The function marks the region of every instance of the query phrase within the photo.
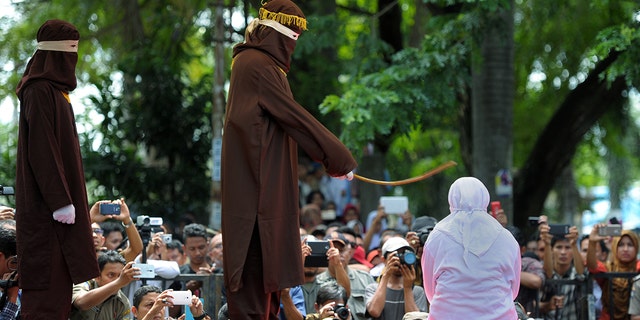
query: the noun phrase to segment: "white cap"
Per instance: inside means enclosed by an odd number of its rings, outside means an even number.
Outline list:
[[[401,248],[406,247],[412,249],[412,248],[409,244],[404,238],[396,236],[396,237],[389,238],[384,244],[381,251],[382,251],[382,257],[386,257],[387,253],[396,251]]]

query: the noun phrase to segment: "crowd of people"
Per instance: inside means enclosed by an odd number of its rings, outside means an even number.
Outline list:
[[[409,212],[402,214],[392,228],[388,226],[386,210],[382,205],[363,222],[357,205],[347,201],[340,214],[315,183],[300,199],[300,245],[305,283],[281,291],[279,319],[427,319],[453,319],[473,309],[473,304],[486,309],[493,301],[464,301],[473,292],[491,292],[503,298],[490,308],[493,315],[504,307],[504,319],[524,310],[533,318],[564,319],[586,319],[590,299],[599,319],[640,319],[640,284],[632,276],[638,273],[638,235],[626,229],[617,236],[603,236],[600,232],[607,224],[595,224],[590,234],[580,237],[574,225],[560,232],[542,216],[538,218],[537,231],[527,240],[517,228],[510,225],[502,208],[493,214],[487,213],[488,193],[477,195],[471,200],[460,200],[451,193],[461,188],[455,182],[450,191],[451,215],[441,221],[426,216],[416,217]],[[155,275],[169,280],[180,274],[224,274],[222,232],[198,223],[188,223],[178,230],[169,223],[152,227],[147,240],[124,199],[97,201],[89,210],[94,249],[100,272],[98,277],[73,286],[71,319],[150,319],[168,316],[179,318],[188,312],[196,319],[214,319],[204,311],[201,284],[195,281],[154,281],[142,286],[138,265],[142,260],[155,268]],[[0,266],[8,285],[2,288],[2,319],[15,319],[20,309],[20,291],[17,285],[16,228],[12,208],[2,207],[0,216]],[[307,266],[304,261],[314,254],[311,244],[318,241],[326,243],[326,265]],[[172,292],[185,290],[193,293],[191,307],[173,306]],[[118,214],[102,214],[99,209],[104,203],[118,205]],[[226,309],[224,305],[215,319],[226,319]],[[611,273],[628,273],[618,277],[597,277]],[[307,174],[314,176],[319,168],[311,166]],[[349,183],[341,182],[340,187],[348,189]],[[322,214],[326,210],[335,210],[335,214]],[[496,275],[484,274],[491,269]],[[462,301],[460,306],[451,301]]]

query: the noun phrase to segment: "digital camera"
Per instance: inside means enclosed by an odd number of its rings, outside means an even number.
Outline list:
[[[163,223],[163,219],[160,217],[150,217],[146,215],[141,215],[137,217],[136,225],[141,226],[149,226],[154,227],[161,226]]]
[[[403,251],[405,252],[397,252],[396,255],[400,260],[401,263],[409,266],[415,264],[417,260],[416,255],[413,251],[407,249]]]
[[[336,304],[333,309],[334,314],[340,319],[344,320],[349,319],[350,314],[350,310],[343,304]]]

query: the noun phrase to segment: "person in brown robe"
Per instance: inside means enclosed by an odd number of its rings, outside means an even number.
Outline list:
[[[40,28],[37,34],[38,48],[30,60],[16,90],[20,103],[19,133],[17,157],[16,192],[17,248],[19,263],[19,279],[22,290],[21,305],[21,319],[68,319],[71,308],[72,286],[99,276],[99,270],[93,245],[84,173],[74,115],[68,95],[76,86],[75,68],[78,57],[77,53],[79,33],[76,27],[67,22],[59,20],[48,20]]]
[[[223,252],[224,274],[230,319],[275,319],[279,308],[279,290],[302,284],[304,280],[299,229],[297,146],[301,147],[312,159],[323,164],[331,176],[351,179],[357,164],[350,152],[336,137],[299,104],[295,101],[286,77],[298,35],[307,28],[303,12],[291,0],[273,0],[262,4],[258,18],[250,24],[245,35],[245,42],[234,46],[232,68],[222,147],[222,232],[225,248]]]

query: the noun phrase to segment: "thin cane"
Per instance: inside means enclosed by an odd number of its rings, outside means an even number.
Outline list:
[[[384,181],[372,179],[361,176],[357,174],[354,174],[354,177],[361,181],[379,185],[392,186],[397,186],[411,183],[423,180],[428,178],[443,171],[448,168],[455,166],[457,163],[453,161],[449,161],[431,170],[430,170],[419,176],[414,177],[402,180],[392,181]]]

